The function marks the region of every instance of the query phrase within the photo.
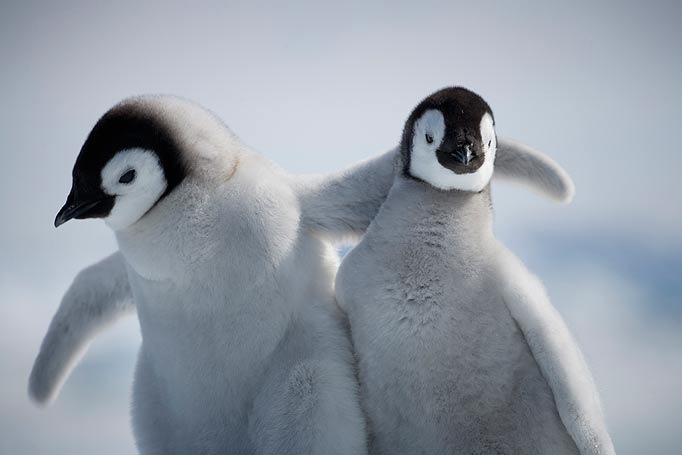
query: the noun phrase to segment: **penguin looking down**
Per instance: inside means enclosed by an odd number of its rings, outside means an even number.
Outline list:
[[[201,147],[194,148],[183,142],[182,126],[173,115],[173,104],[169,103],[163,108],[146,99],[141,98],[123,103],[107,112],[95,125],[84,144],[73,168],[73,185],[66,202],[55,218],[55,228],[71,219],[102,218],[113,230],[130,226],[180,184],[190,171],[189,163],[194,157],[184,155],[185,151],[204,151]],[[201,122],[210,124],[209,113],[200,112],[206,117]],[[225,140],[230,140],[226,130],[221,132]],[[222,155],[215,153],[209,158],[216,159]]]
[[[167,96],[145,96],[127,99],[102,116],[88,137],[74,166],[72,188],[54,223],[58,226],[71,219],[101,218],[114,230],[120,250],[79,273],[66,293],[44,339],[29,379],[31,397],[42,403],[53,398],[81,352],[97,334],[115,319],[136,310],[143,338],[135,375],[132,412],[135,437],[141,453],[362,453],[364,449],[364,419],[359,410],[349,336],[334,299],[334,277],[338,263],[330,241],[361,235],[379,210],[395,178],[398,149],[324,176],[291,176],[249,149],[216,116],[189,101]],[[564,199],[571,194],[571,181],[559,167],[538,153],[509,141],[507,159],[500,168],[508,178],[525,182],[552,198]]]
[[[97,123],[84,144],[74,166],[72,188],[54,223],[57,227],[71,219],[101,218],[114,230],[121,255],[108,260],[105,267],[125,266],[143,337],[133,387],[132,420],[136,443],[141,453],[356,454],[366,453],[364,420],[357,395],[352,353],[342,315],[334,301],[332,285],[336,262],[323,259],[331,256],[328,245],[318,238],[300,234],[301,211],[288,175],[246,148],[216,117],[194,104],[172,97],[143,97],[125,101],[108,111]],[[70,326],[83,325],[76,319]]]
[[[419,104],[406,121],[401,143],[402,172],[398,173],[382,207],[359,244],[343,260],[336,279],[337,299],[348,315],[357,362],[362,401],[371,431],[370,454],[557,454],[611,454],[615,453],[602,416],[597,391],[579,350],[556,310],[552,307],[539,280],[493,236],[490,183],[494,165],[508,150],[497,148],[493,113],[481,96],[457,86],[438,91]]]

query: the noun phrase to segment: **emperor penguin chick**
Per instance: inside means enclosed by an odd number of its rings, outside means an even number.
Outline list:
[[[96,275],[125,266],[125,284],[111,284],[112,301],[129,301],[128,288],[138,314],[142,338],[133,388],[132,421],[137,447],[142,454],[361,454],[366,452],[366,431],[359,403],[351,348],[344,319],[334,301],[332,288],[336,262],[319,259],[333,256],[326,243],[314,237],[299,235],[301,211],[289,177],[269,162],[248,150],[216,117],[192,103],[172,97],[148,96],[128,100],[112,108],[97,122],[82,148],[73,170],[73,187],[55,221],[56,227],[74,218],[101,218],[113,229],[121,252],[91,270]],[[60,320],[83,337],[103,323],[71,311],[71,321]],[[38,397],[48,397],[53,389],[34,382]],[[63,354],[53,363],[40,363],[58,367]],[[81,287],[73,289],[88,299]],[[67,343],[78,347],[78,338]],[[38,372],[35,377],[56,375]],[[57,352],[68,353],[68,346]]]
[[[421,101],[407,120],[401,144],[402,172],[397,174],[387,198],[361,242],[344,259],[336,279],[337,299],[348,315],[358,364],[362,398],[372,436],[370,454],[610,454],[615,453],[604,423],[596,390],[578,348],[556,310],[551,305],[539,280],[526,270],[522,263],[493,237],[490,182],[498,149],[492,110],[482,98],[465,88],[446,88]]]
[[[133,414],[136,433],[142,453],[165,447],[185,448],[191,437],[173,431],[166,446],[162,431],[184,427],[177,416],[163,424],[164,405],[148,405],[149,366],[164,346],[183,346],[195,340],[201,345],[211,338],[216,348],[181,351],[185,357],[177,366],[218,358],[212,368],[195,372],[205,385],[220,380],[224,367],[230,369],[227,380],[253,378],[254,384],[235,383],[233,393],[258,386],[269,373],[258,367],[242,371],[231,362],[242,358],[261,366],[265,360],[286,370],[292,364],[291,390],[309,383],[295,379],[310,372],[330,372],[323,365],[339,366],[342,374],[313,392],[321,392],[320,411],[313,420],[291,420],[299,411],[281,396],[273,401],[270,418],[254,417],[261,411],[242,412],[249,398],[233,410],[243,421],[231,414],[230,428],[260,428],[251,434],[235,433],[242,449],[252,442],[259,452],[286,453],[300,449],[293,444],[306,442],[328,454],[332,445],[350,454],[357,445],[356,431],[362,424],[352,390],[348,390],[348,332],[342,317],[343,337],[339,338],[339,314],[333,302],[336,257],[328,242],[361,235],[377,213],[393,183],[399,152],[397,148],[338,172],[322,176],[289,176],[245,147],[219,120],[194,104],[171,97],[144,96],[125,101],[105,115],[92,132],[74,170],[74,189],[55,224],[74,218],[103,217],[116,232],[122,250],[80,272],[62,300],[43,341],[29,380],[29,393],[39,404],[51,401],[81,354],[98,333],[118,318],[138,311],[144,337],[137,376]],[[572,197],[573,184],[565,172],[545,156],[517,142],[501,139],[498,148],[505,151],[496,162],[496,176],[527,184],[550,198],[566,201]],[[235,446],[209,424],[200,437],[208,447]],[[181,339],[163,340],[183,321],[198,330]],[[161,404],[180,391],[175,386],[187,379],[188,373],[162,380],[173,383],[171,390],[162,394]],[[324,438],[326,425],[334,424],[342,444]],[[175,294],[166,306],[152,304],[166,292]],[[287,327],[279,349],[268,353],[282,328]],[[334,406],[332,394],[323,393],[336,387],[340,400]],[[311,423],[308,433],[286,432]],[[307,404],[316,394],[294,394]],[[156,369],[155,375],[173,367],[167,358],[165,365]],[[229,348],[230,358],[220,356],[219,346]],[[224,415],[210,407],[204,408],[222,420]],[[204,314],[217,305],[214,320]],[[218,325],[238,328],[219,333]],[[148,416],[158,416],[155,424],[147,424]],[[201,333],[205,327],[215,327],[214,333]],[[329,417],[340,411],[341,422]],[[204,301],[214,297],[218,303],[209,305]],[[323,344],[309,343],[311,336]],[[275,431],[284,420],[290,423]],[[270,325],[279,332],[269,334]],[[176,282],[170,290],[163,287]]]

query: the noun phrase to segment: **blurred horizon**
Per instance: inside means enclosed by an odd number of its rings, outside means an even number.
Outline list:
[[[0,111],[0,147],[4,161],[0,204],[0,298],[3,302],[0,323],[0,453],[37,454],[135,453],[128,413],[133,370],[140,338],[136,320],[128,317],[98,337],[51,406],[41,409],[27,399],[27,377],[43,336],[63,294],[78,271],[117,249],[112,233],[100,221],[73,222],[56,231],[51,222],[68,194],[73,163],[91,127],[110,106],[131,95],[166,92],[195,100],[220,116],[243,141],[291,173],[332,172],[397,145],[405,118],[423,97],[444,86],[463,85],[482,95],[494,109],[498,135],[514,138],[548,154],[565,168],[576,182],[576,197],[571,205],[557,205],[517,185],[494,182],[495,233],[543,280],[552,299],[582,347],[602,396],[606,417],[618,454],[674,455],[682,450],[677,413],[682,406],[682,195],[677,183],[682,157],[673,147],[682,103],[682,61],[680,57],[682,4],[670,0],[645,4],[610,1],[597,3],[582,1],[552,5],[534,0],[513,3],[428,1],[419,3],[347,2],[330,5],[300,0],[281,5],[265,3],[205,2],[191,6],[176,2],[19,2],[0,5],[0,94],[5,105]]]

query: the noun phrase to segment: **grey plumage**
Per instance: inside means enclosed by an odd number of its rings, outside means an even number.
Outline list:
[[[570,202],[574,196],[575,188],[572,181],[566,172],[548,157],[517,141],[504,138],[499,138],[497,146],[497,152],[495,162],[495,177],[504,180],[512,180],[526,185],[545,195],[559,202]]]
[[[603,454],[613,453],[613,447],[605,428],[596,391],[576,345],[535,277],[494,238],[489,183],[480,191],[456,189],[461,175],[431,172],[417,178],[409,174],[418,159],[428,159],[425,150],[443,150],[427,140],[449,134],[441,122],[430,120],[425,143],[418,135],[425,130],[415,130],[414,147],[422,147],[422,153],[396,178],[387,198],[359,244],[345,258],[336,277],[337,299],[348,315],[358,364],[362,398],[372,436],[370,453],[375,454]],[[451,111],[460,112],[456,89],[445,97]],[[508,165],[505,155],[511,148],[499,147],[496,164]],[[441,185],[452,185],[452,190],[435,188],[427,179],[435,175]],[[486,149],[487,138],[482,146],[487,160],[495,154],[494,145]],[[429,111],[441,107],[437,104],[422,110],[437,120]],[[524,166],[510,166],[517,172],[524,174]]]
[[[116,234],[123,252],[95,267],[97,279],[77,278],[58,310],[32,371],[30,391],[39,402],[54,395],[78,353],[114,315],[130,312],[134,300],[143,331],[144,343],[136,373],[133,418],[141,452],[159,450],[215,452],[228,447],[247,453],[304,453],[312,447],[331,453],[335,450],[353,452],[362,438],[356,437],[363,420],[357,413],[353,382],[348,384],[349,346],[344,320],[333,304],[333,280],[337,265],[335,255],[326,241],[361,234],[375,215],[393,182],[397,157],[396,149],[329,176],[290,176],[247,149],[218,120],[189,103],[172,98],[141,97],[135,106],[123,103],[128,111],[146,109],[153,114],[153,126],[173,125],[168,141],[190,154],[197,152],[203,157],[187,168],[194,169],[200,164],[209,172],[207,180],[176,180],[178,186],[141,219]],[[145,352],[155,344],[175,346],[172,352],[191,362],[185,365],[174,357],[161,361],[167,369],[179,368],[174,386],[155,384],[154,372]],[[160,387],[174,394],[204,388],[203,397],[154,397]],[[334,429],[329,439],[321,441],[307,424]],[[238,355],[234,350],[246,346],[256,333],[260,347]],[[53,327],[73,326],[73,337],[67,337]],[[334,424],[329,412],[353,417]],[[224,390],[226,381],[245,401],[233,402],[238,396]],[[547,176],[524,174],[531,184]],[[222,420],[223,425],[216,429],[206,418]],[[185,412],[189,421],[178,426],[177,418]],[[184,405],[170,410],[166,405],[191,400]],[[211,304],[215,299],[227,302],[224,308]],[[82,305],[90,305],[94,311],[78,312]],[[561,177],[553,180],[560,187],[567,185]],[[315,416],[300,423],[297,416]],[[257,371],[247,368],[251,361],[256,363]],[[168,302],[158,309],[153,302]],[[556,171],[538,167],[540,173]],[[247,406],[253,406],[253,414],[246,413]],[[199,344],[191,341],[200,333]],[[261,370],[267,358],[267,373]]]
[[[82,270],[77,276],[65,295],[57,313],[54,317],[44,338],[29,381],[29,392],[35,400],[42,403],[50,401],[61,385],[69,371],[97,333],[119,318],[134,312],[134,305],[123,256],[118,252]]]
[[[77,277],[62,302],[43,343],[31,374],[29,391],[37,402],[47,401],[56,394],[62,382],[76,361],[76,357],[109,321],[134,311],[134,304],[127,280],[120,280],[116,277],[127,277],[124,261],[106,261],[104,266],[97,274],[86,273]],[[365,230],[377,212],[392,184],[397,164],[397,150],[392,151],[358,164],[346,170],[326,176],[299,176],[294,179],[293,186],[299,195],[302,212],[302,227],[327,239],[337,242],[347,239],[354,240]],[[525,147],[516,149],[510,148],[495,174],[508,180],[525,184],[550,197],[557,195],[564,201],[572,197],[572,183],[563,170],[545,156]],[[55,328],[67,323],[88,329],[70,333],[69,337]],[[93,311],[80,312],[81,305],[93,306]],[[95,264],[92,271],[101,267]],[[513,177],[518,170],[519,176]],[[83,279],[92,275],[92,279]]]
[[[352,353],[344,319],[333,298],[333,279],[337,264],[329,245],[299,229],[302,214],[290,177],[266,160],[250,151],[213,116],[192,103],[169,97],[141,97],[118,105],[97,124],[77,159],[72,190],[55,223],[59,225],[74,217],[100,217],[113,228],[121,252],[93,269],[96,273],[126,270],[125,285],[115,278],[109,305],[131,291],[143,335],[133,386],[132,424],[138,449],[143,454],[205,453],[277,454],[361,454],[366,452],[366,431],[358,400]],[[74,342],[50,335],[34,369],[31,391],[40,399],[49,395],[47,376],[52,376]],[[73,327],[82,340],[91,336],[86,328],[100,325],[98,318],[72,312],[78,308],[63,306],[52,328]],[[78,279],[74,289],[88,298],[106,293],[81,287],[91,285],[93,280]],[[124,148],[107,150],[103,136],[127,138]],[[156,143],[169,149],[146,149],[159,136],[165,139]],[[181,169],[171,183],[168,170]],[[176,167],[178,160],[187,166]]]

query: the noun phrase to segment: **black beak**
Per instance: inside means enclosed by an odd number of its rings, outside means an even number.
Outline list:
[[[58,227],[70,220],[74,218],[86,218],[99,217],[110,212],[113,202],[113,198],[102,194],[92,195],[94,197],[89,197],[83,198],[75,196],[74,188],[69,193],[65,204],[58,213],[54,221],[54,226]]]
[[[462,164],[466,166],[473,158],[475,156],[469,144],[465,144],[465,145],[458,147],[452,152],[451,151],[451,156],[456,160]]]

